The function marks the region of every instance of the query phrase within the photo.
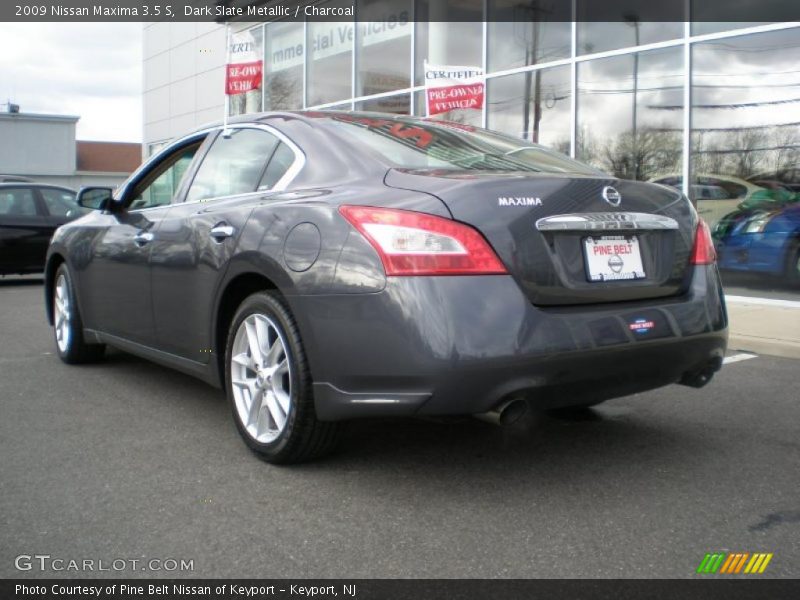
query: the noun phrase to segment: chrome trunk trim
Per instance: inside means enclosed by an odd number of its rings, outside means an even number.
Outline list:
[[[584,231],[623,230],[627,231],[636,230],[676,230],[680,228],[677,221],[669,217],[654,214],[630,212],[614,212],[612,213],[577,213],[557,215],[541,218],[536,221],[536,228],[540,231]]]

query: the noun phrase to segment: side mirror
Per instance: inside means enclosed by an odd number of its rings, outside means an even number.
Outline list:
[[[79,190],[76,199],[77,203],[82,207],[93,210],[107,210],[111,204],[113,192],[112,188],[104,187],[84,187]]]

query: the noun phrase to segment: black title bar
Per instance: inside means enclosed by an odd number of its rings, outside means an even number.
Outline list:
[[[413,21],[513,21],[519,19],[556,22],[563,21],[657,22],[712,21],[750,23],[800,21],[800,0],[521,0],[513,5],[503,1],[483,0],[282,0],[1,0],[0,5],[0,21],[35,22],[84,22],[237,21],[325,21],[380,20],[403,11],[411,15]]]
[[[674,580],[442,580],[228,580],[223,579],[191,580],[30,579],[0,581],[0,598],[7,600],[170,600],[184,598],[195,600],[224,600],[231,599],[272,600],[481,600],[489,599],[520,600],[559,598],[605,600],[622,600],[636,598],[682,600],[700,599],[753,600],[800,597],[800,580],[751,579],[710,577],[706,579]]]

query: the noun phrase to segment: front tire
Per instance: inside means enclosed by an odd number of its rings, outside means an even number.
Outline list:
[[[73,364],[96,362],[102,358],[106,347],[102,344],[89,344],[85,342],[83,334],[83,324],[76,300],[70,273],[65,263],[56,271],[53,295],[53,318],[56,347],[59,358],[66,363]]]
[[[228,333],[225,356],[226,366],[226,389],[237,428],[248,447],[268,462],[276,464],[298,463],[326,455],[333,450],[338,440],[341,426],[337,423],[318,421],[315,411],[311,375],[295,320],[276,294],[272,292],[258,292],[245,299],[235,314]]]

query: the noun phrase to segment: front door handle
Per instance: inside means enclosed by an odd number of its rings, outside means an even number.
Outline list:
[[[212,228],[209,233],[210,235],[215,241],[220,242],[227,238],[231,237],[235,234],[235,229],[233,226],[221,223]]]
[[[143,231],[136,234],[133,239],[138,246],[142,246],[150,242],[155,238],[153,232]]]

